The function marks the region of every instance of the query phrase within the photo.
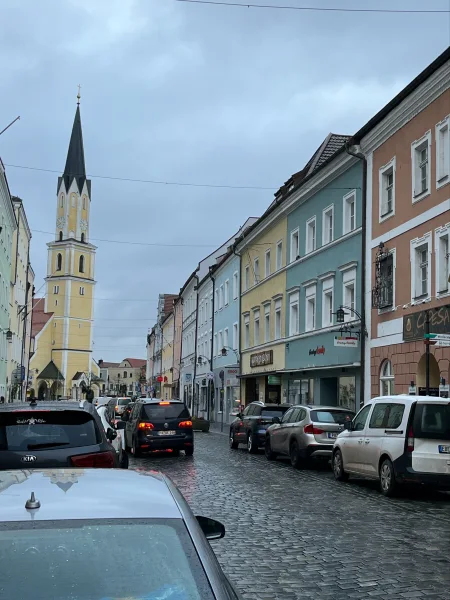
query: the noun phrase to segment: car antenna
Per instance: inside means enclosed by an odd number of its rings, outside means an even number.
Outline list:
[[[34,492],[31,492],[31,497],[26,501],[25,508],[28,509],[36,509],[40,508],[41,505],[39,500],[36,500]]]

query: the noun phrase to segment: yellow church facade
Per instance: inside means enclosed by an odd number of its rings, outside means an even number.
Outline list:
[[[55,227],[55,239],[47,244],[48,248],[47,274],[45,282],[46,288],[45,298],[34,298],[32,332],[34,340],[33,354],[30,361],[30,391],[40,398],[83,398],[91,389],[95,396],[99,393],[99,369],[92,357],[94,309],[95,269],[96,247],[89,242],[91,190],[91,183],[86,174],[79,103],[76,112],[64,172],[58,179]]]

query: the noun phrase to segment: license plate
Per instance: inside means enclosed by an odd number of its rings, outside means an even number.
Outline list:
[[[450,446],[448,445],[439,445],[439,453],[450,454]]]
[[[158,435],[168,436],[171,435],[175,435],[176,433],[176,431],[172,431],[173,430],[169,431],[160,431],[159,430]]]
[[[331,439],[336,439],[338,434],[336,433],[328,433],[328,438]]]

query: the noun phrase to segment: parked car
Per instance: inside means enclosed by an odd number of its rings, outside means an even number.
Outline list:
[[[450,490],[450,400],[433,397],[397,395],[374,398],[363,407],[352,421],[345,426],[345,431],[338,436],[334,445],[332,463],[335,478],[339,481],[345,481],[353,474],[379,480],[381,492],[387,496],[392,496],[401,483],[413,483],[428,484]]]
[[[274,417],[276,422],[268,427],[265,439],[265,454],[268,460],[273,460],[279,455],[285,455],[290,457],[291,463],[294,468],[299,468],[311,459],[330,461],[332,454],[334,441],[343,429],[344,423],[353,419],[355,413],[343,408],[335,407],[296,405],[285,412],[282,418]]]
[[[132,400],[128,397],[121,397],[119,398],[111,398],[107,404],[108,408],[109,418],[111,420],[117,416],[121,416],[125,409],[130,402]]]
[[[251,403],[245,408],[243,412],[238,414],[236,419],[231,423],[230,428],[229,440],[230,448],[237,449],[240,443],[246,444],[248,452],[252,453],[256,453],[260,447],[264,447],[267,427],[273,423],[273,419],[277,418],[281,419],[285,413],[292,405],[286,404],[265,404],[262,402],[257,401]]]
[[[124,421],[115,419],[112,423],[108,419],[107,407],[103,405],[97,408],[97,412],[99,415],[104,429],[108,438],[110,428],[111,429],[115,430],[116,437],[111,440],[111,444],[116,452],[118,465],[120,468],[127,469],[129,465],[129,461],[125,446],[125,433],[124,431],[126,423]]]
[[[0,469],[46,468],[63,467],[97,467],[110,468],[118,466],[116,454],[110,443],[118,435],[111,428],[106,432],[94,406],[90,402],[62,401],[58,402],[33,400],[28,403],[0,405]]]
[[[126,415],[130,415],[134,405],[135,401],[135,399],[127,404],[121,416],[122,416],[122,418]]]
[[[14,549],[2,556],[2,598],[28,600],[39,598],[128,598],[178,600],[182,599],[223,600],[239,600],[239,596],[223,572],[208,541],[225,536],[225,528],[220,522],[201,516],[195,517],[181,493],[167,477],[159,473],[115,470],[51,469],[21,471],[21,478],[16,472],[3,471],[0,489],[0,518],[2,543]]]
[[[130,415],[123,414],[123,418],[126,422],[125,435],[126,447],[130,449],[133,455],[138,456],[143,452],[158,450],[168,450],[176,454],[182,449],[188,457],[194,454],[194,443],[192,421],[189,411],[185,404],[177,400],[165,401],[153,398],[144,398],[135,402]]]
[[[105,396],[101,397],[95,397],[93,403],[96,408],[102,406],[106,406],[111,399],[111,397]]]

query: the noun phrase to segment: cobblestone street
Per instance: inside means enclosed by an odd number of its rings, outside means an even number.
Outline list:
[[[296,471],[287,462],[279,461],[269,463],[263,454],[250,456],[245,449],[230,451],[226,435],[197,433],[194,458],[162,456],[131,459],[130,467],[161,470],[172,478],[186,497],[195,513],[217,518],[226,525],[226,538],[212,544],[225,571],[247,599],[287,600],[300,598],[359,599],[379,598],[402,599],[422,598],[448,600],[450,585],[450,559],[448,550],[450,533],[450,495],[417,490],[407,492],[393,500],[381,496],[375,483],[362,481],[338,485],[328,469]]]

